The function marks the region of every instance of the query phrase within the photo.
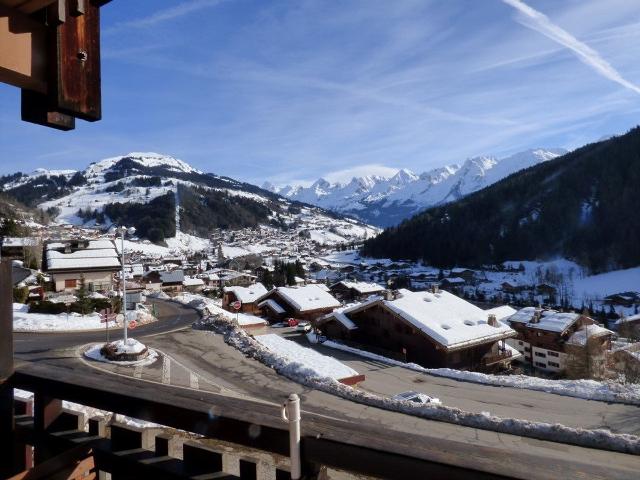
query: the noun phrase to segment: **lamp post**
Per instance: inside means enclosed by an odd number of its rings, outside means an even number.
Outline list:
[[[122,264],[122,270],[121,274],[122,284],[122,300],[124,336],[123,337],[125,345],[127,343],[127,339],[128,327],[126,315],[127,311],[126,304],[126,290],[125,267],[125,257],[124,238],[127,233],[131,235],[135,232],[135,228],[131,227],[127,228],[127,227],[122,226],[118,228],[118,232],[121,233],[121,242]]]

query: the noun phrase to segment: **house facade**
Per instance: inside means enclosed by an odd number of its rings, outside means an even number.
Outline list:
[[[293,287],[278,287],[273,289],[260,297],[257,301],[263,315],[267,317],[270,321],[279,321],[285,318],[290,317],[306,321],[311,321],[332,311],[341,305],[339,301],[328,292],[315,284],[310,284],[305,286]]]
[[[71,240],[47,242],[44,247],[43,262],[43,270],[51,276],[55,292],[66,291],[70,292],[75,291],[84,283],[85,288],[90,291],[105,291],[113,289],[113,274],[121,270],[121,265],[119,256],[113,241],[109,239],[85,240]]]
[[[268,292],[262,283],[256,283],[247,287],[238,286],[224,287],[223,294],[222,306],[227,310],[235,312],[236,311],[231,305],[238,300],[241,304],[240,312],[252,314],[258,314],[260,311],[260,307],[258,307],[258,299],[260,298]]]
[[[506,345],[505,340],[517,334],[495,316],[450,293],[435,288],[430,292],[413,292],[403,289],[397,291],[394,298],[389,300],[378,298],[352,306],[339,309],[317,320],[314,325],[328,338],[356,344],[361,348],[405,361],[417,363],[429,368],[445,367],[450,368],[487,371],[507,367],[518,353]]]
[[[577,340],[580,331],[586,328],[595,337],[597,327],[598,336],[602,336],[605,341],[598,347],[599,355],[604,355],[608,343],[605,338],[610,339],[611,332],[596,325],[593,319],[585,315],[569,312],[560,312],[553,310],[544,310],[533,307],[524,307],[506,320],[517,333],[516,337],[508,341],[510,345],[523,355],[519,359],[534,368],[550,374],[559,374],[566,373],[567,369],[576,370],[575,359],[583,354],[575,349],[585,349],[587,345],[581,346]],[[589,348],[595,347],[591,342]]]

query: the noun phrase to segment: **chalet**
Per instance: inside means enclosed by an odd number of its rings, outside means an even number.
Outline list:
[[[441,280],[440,285],[441,287],[446,288],[453,288],[453,289],[465,286],[467,282],[463,278],[459,277],[449,277]]]
[[[203,290],[205,286],[204,280],[199,278],[185,276],[183,282],[182,281],[183,289],[186,291],[194,293],[199,292]]]
[[[575,353],[575,349],[567,348],[573,335],[586,326],[590,326],[595,324],[594,320],[585,315],[568,312],[560,312],[553,310],[544,310],[533,307],[524,307],[506,320],[517,333],[517,337],[509,340],[510,345],[517,349],[522,355],[521,360],[535,368],[548,373],[559,374],[565,371],[568,365],[569,355]],[[577,337],[574,337],[574,344]]]
[[[148,289],[153,290],[176,291],[182,291],[185,278],[183,270],[174,270],[172,271],[151,271],[146,273],[143,277],[141,283]]]
[[[519,354],[505,343],[505,339],[516,336],[516,332],[492,314],[446,291],[440,291],[435,287],[430,291],[414,292],[403,289],[396,291],[393,299],[373,298],[368,301],[339,309],[318,319],[314,325],[328,337],[356,344],[360,348],[428,367],[442,367],[473,370],[492,370],[505,367]]]
[[[570,336],[565,345],[565,349],[567,356],[566,374],[571,378],[592,378],[601,379],[608,375],[607,366],[607,358],[611,349],[611,339],[613,332],[596,324],[584,325]]]
[[[6,258],[25,259],[28,255],[29,249],[36,249],[40,244],[40,239],[33,237],[5,237],[0,240],[0,256]]]
[[[476,278],[476,272],[473,270],[465,268],[452,268],[449,277],[458,277],[464,279],[468,283],[472,283]]]
[[[506,293],[513,294],[519,293],[525,290],[526,286],[514,281],[506,281],[502,282],[501,287],[502,291]]]
[[[222,307],[230,311],[237,311],[230,306],[237,301],[241,302],[240,312],[254,314],[260,311],[257,300],[268,292],[262,283],[256,283],[247,287],[238,286],[224,287],[223,292],[223,296]]]
[[[360,282],[343,280],[330,286],[330,291],[333,296],[340,300],[355,301],[360,301],[364,300],[372,295],[377,295],[382,294],[386,289],[375,283]]]
[[[610,305],[615,305],[619,306],[630,307],[636,304],[640,304],[640,293],[632,291],[627,292],[623,292],[609,295],[604,298],[604,303]]]
[[[315,284],[311,284],[299,287],[279,287],[275,288],[263,295],[257,300],[259,308],[261,308],[264,315],[271,320],[280,320],[287,317],[293,317],[300,320],[313,320],[332,311],[335,308],[340,307],[340,302],[330,294]]]
[[[43,270],[51,275],[55,291],[73,291],[78,289],[83,281],[88,291],[98,291],[111,290],[113,286],[113,274],[121,269],[121,263],[114,243],[111,239],[81,240],[71,240],[47,242],[44,247],[43,262]]]

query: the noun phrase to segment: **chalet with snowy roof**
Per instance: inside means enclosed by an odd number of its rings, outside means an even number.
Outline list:
[[[386,289],[375,283],[371,283],[354,281],[343,280],[330,286],[331,293],[339,300],[352,301],[361,301],[373,295],[381,295]]]
[[[364,302],[341,308],[317,320],[315,324],[327,337],[353,344],[360,348],[405,361],[417,363],[426,367],[441,367],[488,371],[506,367],[519,354],[506,344],[505,340],[516,335],[515,331],[498,319],[495,313],[489,313],[457,296],[434,287],[431,291],[414,292],[404,289],[395,291],[392,298],[373,297]]]
[[[301,320],[313,320],[330,312],[341,305],[339,301],[328,292],[324,290],[315,284],[304,285],[306,286],[292,287],[279,287],[275,288],[263,295],[257,300],[258,306],[266,317],[273,321],[281,320],[287,317],[292,317]]]
[[[239,311],[232,307],[232,304],[237,301],[241,303],[240,312],[255,314],[261,310],[256,301],[268,292],[262,283],[256,283],[247,287],[237,286],[224,287],[223,292],[223,300],[222,305],[224,309],[235,312]]]
[[[185,279],[184,272],[181,270],[174,270],[170,271],[149,271],[143,276],[141,282],[147,289],[154,290],[173,291],[175,292],[182,291],[184,286],[183,283]]]
[[[193,277],[189,276],[185,276],[183,282],[182,282],[184,290],[190,292],[195,293],[199,292],[203,290],[205,286],[204,280],[200,278]]]
[[[466,268],[458,268],[460,267],[451,269],[449,277],[456,277],[464,279],[468,283],[472,283],[476,278],[476,271]]]
[[[77,290],[83,281],[88,291],[104,291],[113,289],[113,275],[121,269],[120,258],[113,241],[109,239],[101,239],[91,240],[76,239],[70,240],[47,242],[44,247],[43,260],[43,270],[51,275],[55,292]]]
[[[573,335],[589,326],[588,332],[595,332],[593,325],[597,327],[593,319],[585,315],[571,312],[560,312],[553,310],[544,310],[533,307],[524,307],[506,320],[517,333],[517,337],[509,340],[510,345],[517,349],[522,355],[521,360],[535,368],[548,373],[559,374],[567,369],[570,354],[575,353],[575,349],[568,349],[566,345],[579,343],[578,336]],[[611,333],[607,329],[598,330],[598,335],[607,332],[609,337]],[[606,349],[608,344],[605,338],[600,349]]]
[[[619,306],[630,307],[636,304],[640,304],[640,293],[633,291],[628,291],[609,295],[604,298],[604,303],[610,305],[615,305]]]
[[[37,248],[40,244],[40,239],[33,237],[5,237],[0,240],[0,256],[4,258],[13,258],[23,260],[27,255],[27,251],[30,249]]]

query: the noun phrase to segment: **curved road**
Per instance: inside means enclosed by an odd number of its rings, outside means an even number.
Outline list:
[[[19,357],[42,353],[51,350],[56,350],[94,342],[104,341],[107,333],[103,330],[98,331],[74,332],[42,333],[14,333],[14,354]],[[183,307],[173,303],[159,300],[154,300],[158,314],[158,321],[153,323],[140,326],[133,330],[129,330],[128,335],[133,338],[138,338],[163,334],[185,328],[190,327],[193,322],[199,318],[198,314],[195,310]],[[109,330],[110,339],[122,338],[122,328]]]

